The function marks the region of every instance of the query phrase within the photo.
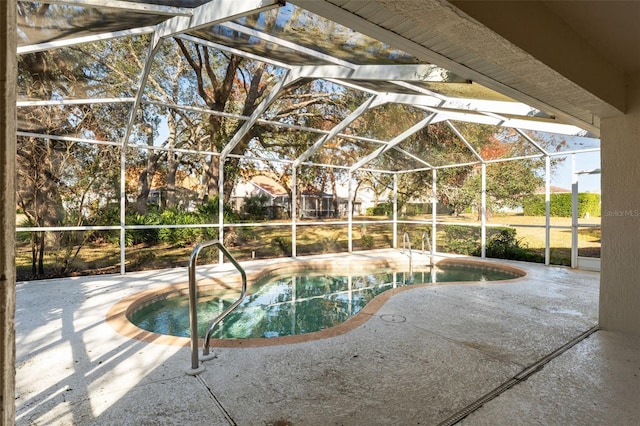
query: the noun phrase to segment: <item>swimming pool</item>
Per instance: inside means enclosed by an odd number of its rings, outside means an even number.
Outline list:
[[[363,273],[340,274],[335,272],[321,273],[316,270],[300,271],[284,275],[269,275],[258,280],[252,287],[244,302],[218,325],[211,337],[221,339],[241,339],[268,338],[307,334],[329,329],[345,322],[363,310],[367,304],[386,291],[412,286],[456,282],[482,282],[512,279],[524,275],[510,268],[489,267],[478,262],[473,263],[447,264],[438,267],[432,275],[433,269],[414,270],[411,274],[405,271],[374,270]],[[153,333],[189,338],[189,323],[188,298],[183,294],[176,293],[173,297],[163,297],[127,314],[128,319],[139,328]],[[200,294],[198,306],[198,335],[203,337],[210,322],[234,301],[235,295],[228,296],[229,291],[225,288],[222,292],[208,291]]]

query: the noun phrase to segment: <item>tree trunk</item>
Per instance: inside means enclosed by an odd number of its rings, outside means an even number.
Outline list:
[[[352,214],[355,214],[356,202],[357,194],[361,185],[363,181],[361,180],[356,180],[357,183],[354,189],[353,194],[353,199],[351,200],[352,204]],[[351,194],[348,195],[351,196]]]
[[[335,217],[339,217],[339,204],[337,190],[337,186],[335,176],[332,168],[329,173],[330,175],[331,184],[332,188],[332,198],[333,216]]]
[[[32,276],[35,277],[37,273],[36,261],[37,257],[37,233],[32,231],[31,236],[31,243],[32,265]]]
[[[139,175],[136,202],[136,211],[140,214],[147,214],[147,203],[153,180],[159,163],[163,158],[164,154],[155,153],[150,150],[145,170]]]
[[[148,197],[150,192],[149,165],[148,165],[147,169],[142,172],[139,177],[138,182],[138,188],[136,200],[136,210],[139,214],[143,215],[147,213],[147,205]]]
[[[205,198],[209,200],[213,199],[214,196],[218,195],[219,165],[219,156],[212,155],[210,160],[205,171],[206,181],[206,187]]]
[[[176,191],[176,176],[177,166],[178,162],[173,159],[175,153],[168,153],[170,159],[167,163],[167,170],[166,195],[164,201],[163,208],[174,209],[178,206]]]

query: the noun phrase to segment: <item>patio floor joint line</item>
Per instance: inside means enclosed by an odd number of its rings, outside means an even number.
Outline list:
[[[599,327],[597,324],[554,351],[537,361],[527,367],[507,381],[481,397],[442,422],[437,426],[453,426],[480,408],[486,403],[492,400],[516,385],[525,381],[534,374],[542,369],[545,365],[597,331]]]

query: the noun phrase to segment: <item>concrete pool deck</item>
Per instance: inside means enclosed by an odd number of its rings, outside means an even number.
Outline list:
[[[114,330],[105,320],[112,306],[138,292],[187,281],[186,268],[128,274],[124,276],[98,276],[17,283],[16,336],[16,413],[18,425],[400,425],[416,424],[427,425],[453,424],[470,412],[460,425],[640,424],[640,339],[605,331],[591,331],[597,325],[599,274],[519,262],[504,262],[527,271],[527,278],[508,282],[420,287],[395,294],[355,328],[330,338],[264,347],[212,348],[217,358],[205,362],[206,369],[196,377],[184,374],[190,367],[190,348],[128,338]],[[376,251],[361,255],[340,255],[357,263],[399,255],[397,251]],[[242,262],[248,270],[258,270],[266,265],[285,264],[293,259]],[[499,389],[494,399],[481,399]],[[563,346],[582,335],[572,347]],[[330,262],[330,256],[315,256]],[[559,356],[543,359],[556,351]],[[224,264],[221,275],[230,268]]]

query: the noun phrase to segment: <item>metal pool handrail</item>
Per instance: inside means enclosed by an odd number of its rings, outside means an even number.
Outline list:
[[[429,252],[430,258],[430,266],[434,266],[434,256],[428,233],[425,231],[422,235],[422,253],[424,256],[425,250],[425,240],[426,240]]]
[[[187,371],[187,374],[195,375],[204,370],[204,366],[200,366],[200,359],[198,355],[197,311],[197,293],[196,270],[197,259],[201,250],[207,247],[216,246],[241,274],[242,280],[241,294],[238,299],[214,319],[209,327],[205,336],[203,348],[203,359],[209,355],[209,347],[210,337],[216,325],[220,322],[242,302],[246,294],[247,284],[246,272],[219,240],[211,240],[206,242],[198,244],[191,253],[189,261],[189,301],[191,348],[192,352],[191,359],[191,370]]]
[[[404,253],[405,247],[405,242],[406,242],[408,246],[409,256],[409,264],[410,274],[412,274],[412,254],[410,237],[408,233],[409,232],[405,232],[403,236],[403,242],[402,253]]]

